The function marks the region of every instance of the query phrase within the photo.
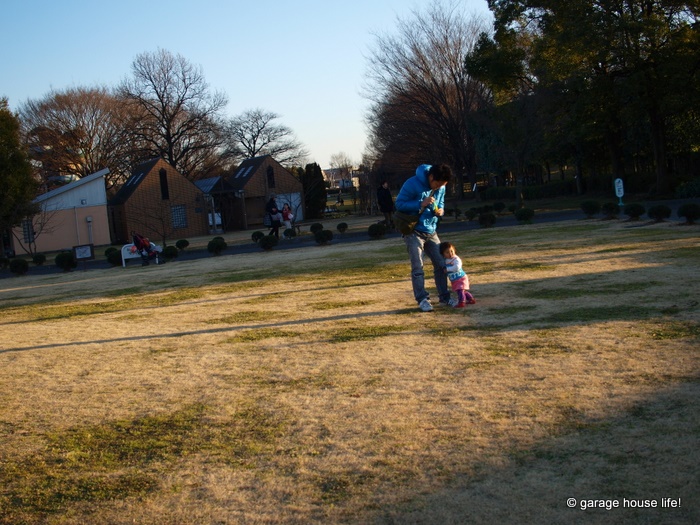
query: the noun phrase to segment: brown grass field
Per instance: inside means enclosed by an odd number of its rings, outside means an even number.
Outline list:
[[[700,227],[667,222],[657,224],[583,220],[449,233],[441,237],[455,243],[469,273],[477,304],[461,310],[437,307],[433,313],[419,313],[412,298],[406,252],[398,238],[172,262],[164,266],[118,268],[0,279],[0,524],[275,524],[650,523],[700,524]]]

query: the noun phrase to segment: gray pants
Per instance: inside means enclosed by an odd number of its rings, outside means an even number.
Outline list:
[[[425,276],[423,262],[423,253],[427,254],[432,263],[435,283],[439,297],[439,300],[444,302],[450,300],[450,291],[448,287],[444,259],[439,250],[440,239],[436,233],[430,234],[419,232],[415,232],[404,237],[404,241],[406,245],[409,256],[411,267],[411,277],[413,290],[415,299],[419,303],[424,299],[429,299],[429,294],[425,287]]]

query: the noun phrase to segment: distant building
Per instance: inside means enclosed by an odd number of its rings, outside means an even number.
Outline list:
[[[54,189],[37,197],[33,202],[40,206],[40,213],[23,221],[21,227],[13,229],[13,237],[22,241],[18,244],[15,239],[11,239],[13,251],[17,253],[24,251],[22,247],[34,243],[34,251],[38,253],[66,250],[70,250],[75,246],[93,244],[97,246],[110,244],[110,235],[107,210],[107,201],[104,177],[110,172],[108,168],[102,170]]]
[[[228,177],[227,182],[240,200],[238,210],[233,220],[236,227],[242,229],[263,224],[265,212],[265,205],[272,194],[276,194],[276,201],[280,208],[286,203],[290,205],[296,221],[303,219],[304,212],[303,185],[297,178],[269,155],[266,155],[245,160],[232,175]]]
[[[209,231],[207,221],[207,205],[202,191],[162,158],[154,158],[135,167],[130,177],[108,203],[112,241],[119,244],[130,242],[132,231],[136,231],[154,240],[163,238],[170,239],[177,239],[207,235]]]

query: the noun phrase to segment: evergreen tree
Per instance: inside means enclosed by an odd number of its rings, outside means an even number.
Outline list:
[[[320,167],[316,162],[311,164],[307,164],[305,170],[299,169],[299,177],[304,189],[305,211],[305,219],[316,219],[321,218],[325,209],[327,200],[327,193],[322,171]]]
[[[28,157],[20,141],[20,128],[18,119],[9,109],[7,99],[2,98],[0,102],[0,189],[0,232],[21,224],[22,220],[33,213],[32,201],[36,195],[37,184],[32,176],[32,172]]]

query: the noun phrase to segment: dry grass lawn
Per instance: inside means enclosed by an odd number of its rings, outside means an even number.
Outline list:
[[[393,239],[173,262],[165,265],[0,279],[0,523],[96,524],[523,523],[700,523],[700,271],[700,230],[695,226],[594,221],[572,221],[445,234],[464,259],[478,304],[461,310],[436,307],[434,313],[419,313],[412,298],[407,260],[401,240]],[[660,508],[671,497],[677,508]]]

